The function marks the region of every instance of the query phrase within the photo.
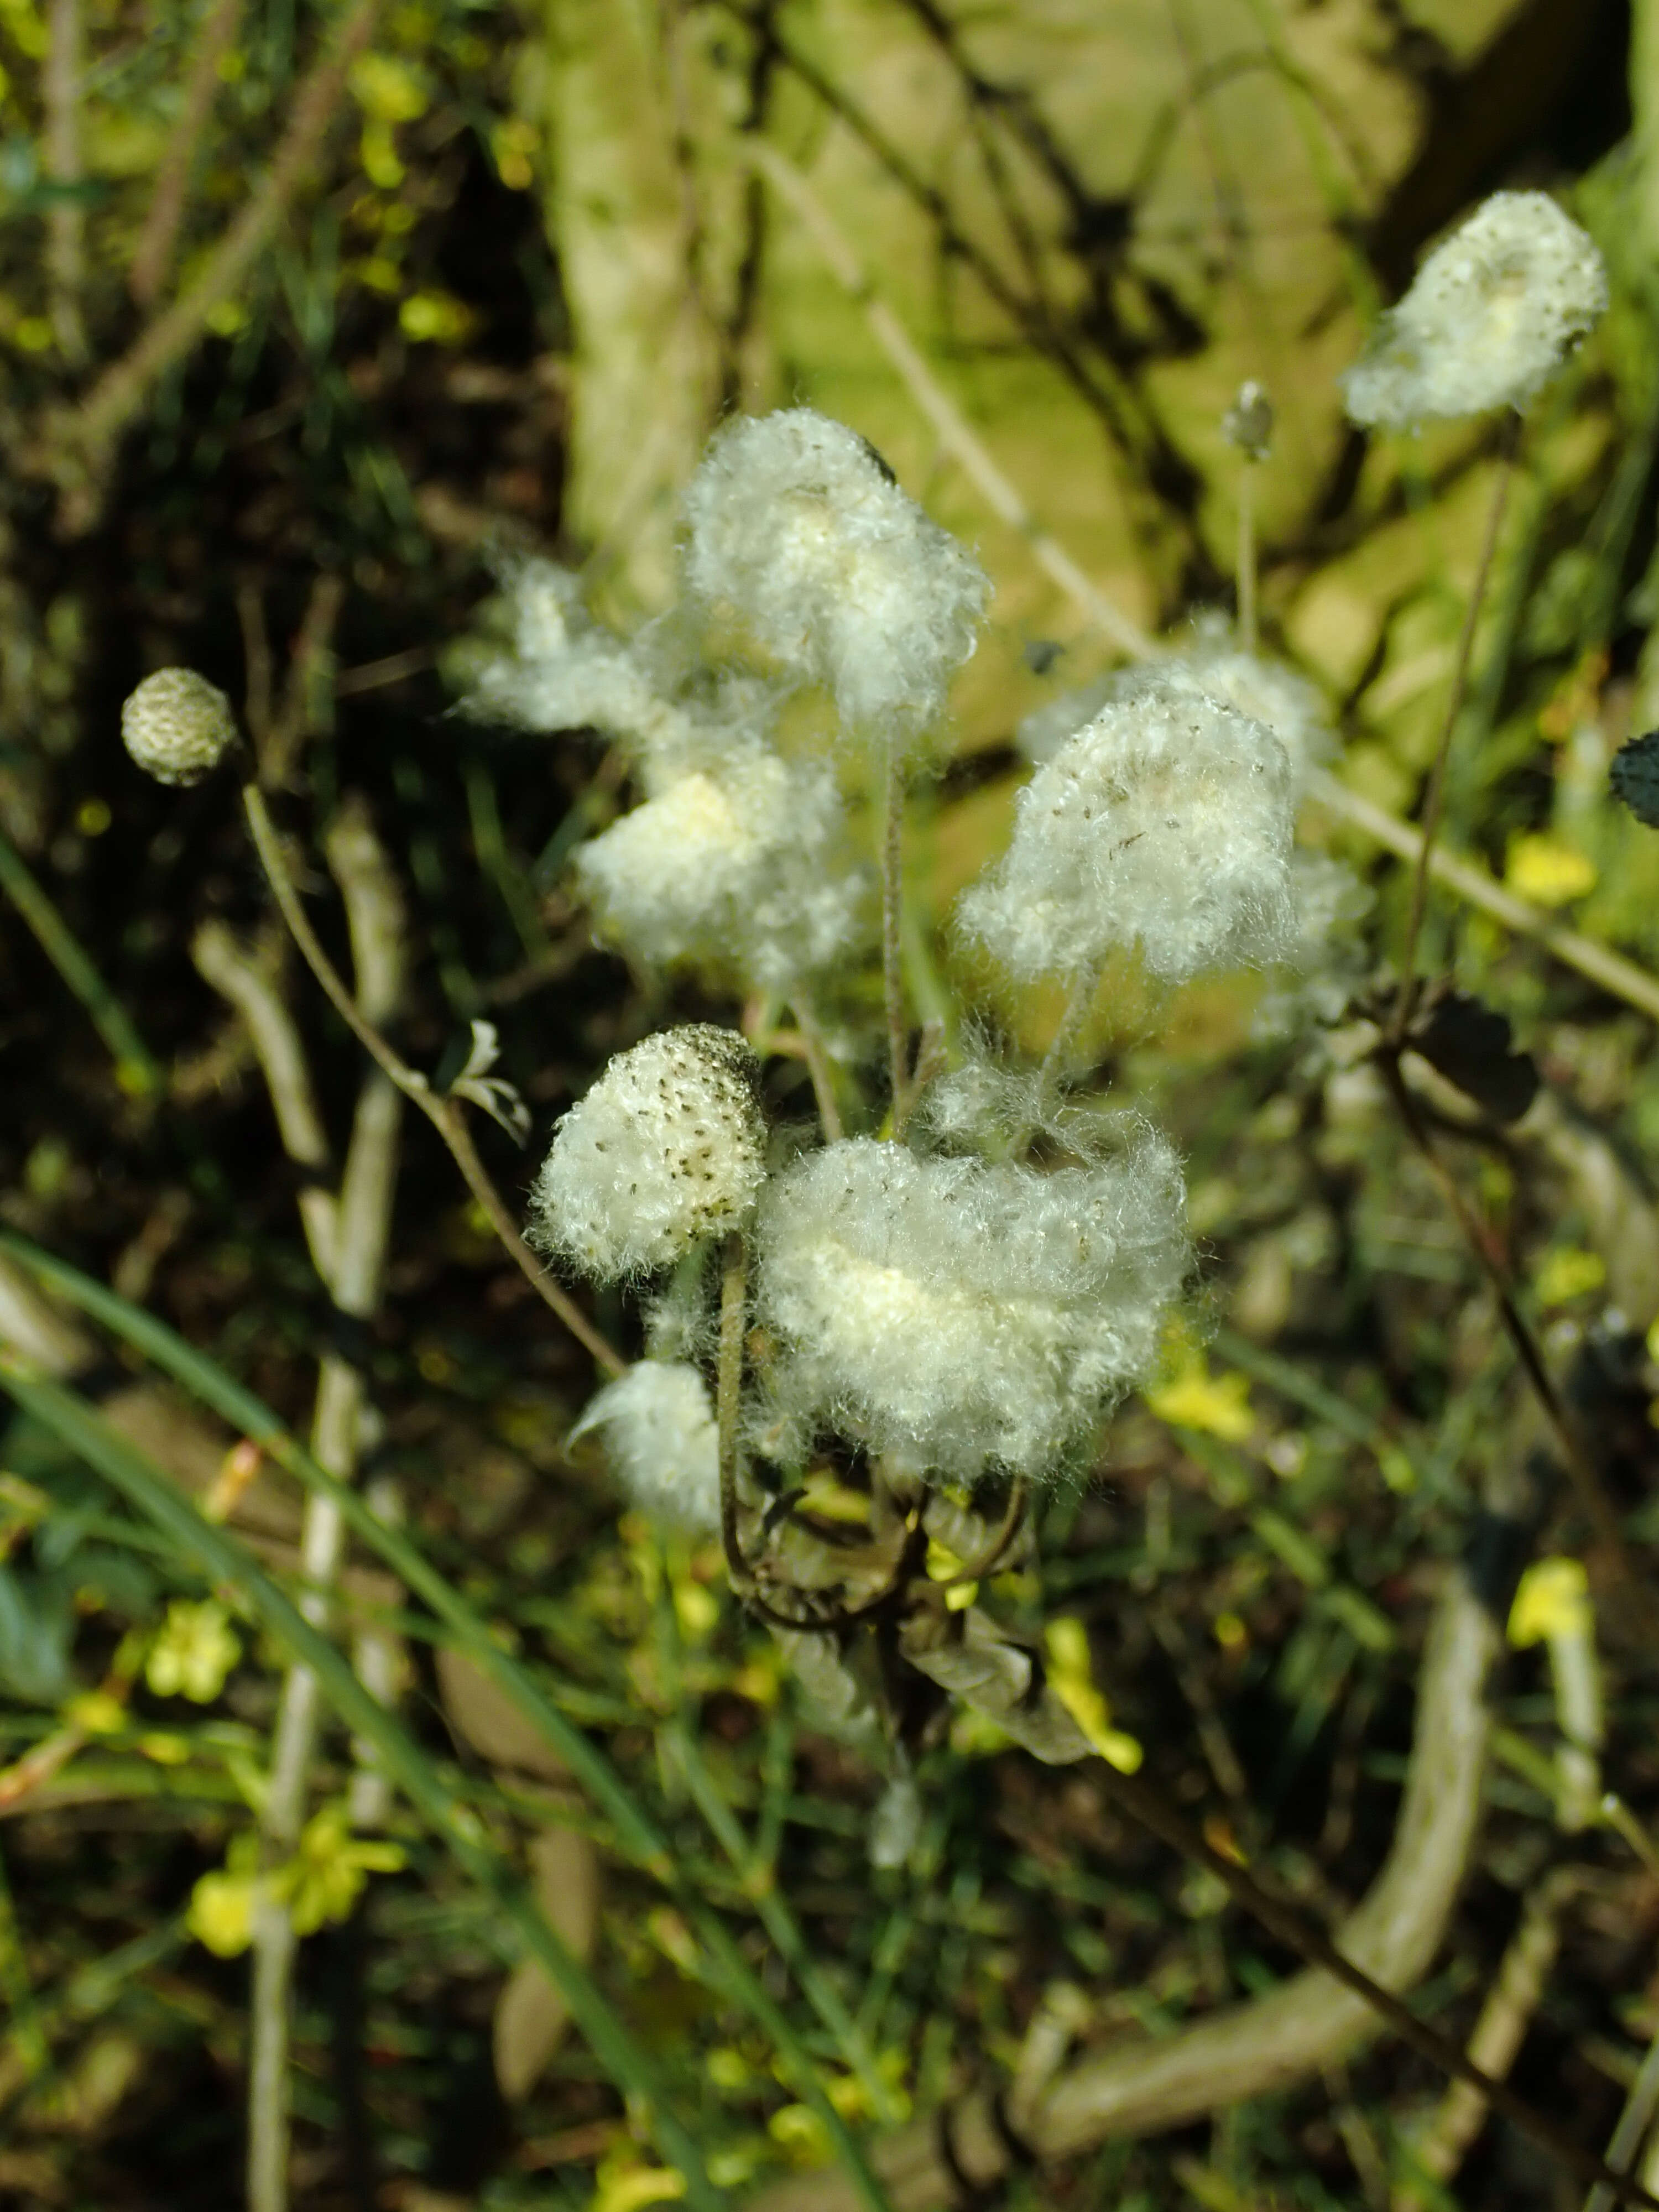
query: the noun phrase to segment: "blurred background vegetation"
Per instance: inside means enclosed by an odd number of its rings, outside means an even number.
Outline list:
[[[1159,634],[1229,604],[1241,465],[1220,418],[1243,379],[1274,401],[1279,432],[1257,476],[1267,646],[1329,697],[1345,784],[1408,817],[1437,735],[1491,483],[1492,423],[1368,441],[1344,424],[1335,380],[1425,245],[1486,191],[1558,191],[1598,236],[1614,307],[1534,414],[1457,736],[1447,841],[1534,905],[1640,963],[1659,960],[1653,836],[1606,799],[1623,738],[1659,720],[1659,8],[1642,0],[0,0],[0,1216],[149,1309],[299,1425],[337,1340],[247,1039],[191,951],[213,920],[263,944],[343,1144],[360,1057],[301,974],[289,972],[226,785],[161,792],[127,763],[119,703],[149,670],[184,662],[220,684],[285,759],[283,818],[317,844],[360,793],[409,902],[414,981],[395,1039],[416,1066],[453,1068],[484,1017],[543,1139],[605,1057],[647,1028],[738,1011],[634,974],[592,945],[563,862],[626,797],[592,733],[528,738],[455,718],[496,562],[537,547],[579,568],[594,605],[630,626],[672,592],[678,491],[720,413],[803,400],[865,432],[936,517],[976,545],[998,589],[913,838],[912,984],[925,1012],[951,981],[950,899],[1001,848],[1026,715],[1114,657],[929,421],[945,393],[1027,508],[1129,621]],[[864,1856],[878,1782],[817,1729],[716,1557],[619,1522],[588,1444],[565,1442],[594,1375],[482,1227],[423,1127],[406,1133],[382,1309],[356,1346],[376,1408],[367,1474],[395,1480],[411,1535],[602,1743],[861,2130],[1028,2056],[1051,2021],[1085,2048],[1248,1995],[1294,1964],[1113,1810],[1085,1769],[1054,1771],[959,1730],[922,1769],[923,1832],[910,1865],[872,1873]],[[1179,1403],[1116,1424],[1100,1480],[1048,1503],[1040,1601],[1085,1623],[1115,1717],[1224,1843],[1336,1914],[1374,1874],[1391,1830],[1429,1595],[1466,1536],[1515,1389],[1491,1296],[1362,1073],[1252,1034],[1253,985],[1184,994],[1161,1030],[1121,1020],[1097,1080],[1155,1107],[1185,1152],[1216,1330]],[[205,2212],[240,2201],[246,1963],[197,1942],[186,1915],[249,1826],[281,1656],[245,1620],[232,1656],[194,1646],[204,1696],[119,1663],[208,1586],[44,1431],[20,1420],[0,1483],[0,2203]],[[340,1886],[304,1946],[294,2055],[295,2202],[307,2208],[577,2207],[667,2200],[676,2179],[495,1907],[414,1825],[368,1889]],[[450,1786],[529,1868],[544,1901],[655,2058],[731,2200],[825,2154],[822,2120],[722,1991],[680,1907],[613,1850],[562,1765],[434,1641],[428,1618],[395,1609],[405,1717]],[[1488,1820],[1421,2009],[1462,2037],[1516,1929],[1523,1899],[1570,1853],[1558,1956],[1532,1995],[1515,2081],[1540,2108],[1602,2142],[1659,2023],[1659,1877],[1615,1835],[1553,1824],[1553,1706],[1538,1654],[1504,1675]],[[1437,908],[1431,943],[1509,1016],[1601,1168],[1525,1133],[1459,1155],[1561,1358],[1652,1316],[1607,1316],[1610,1246],[1651,1230],[1659,1070],[1650,1018],[1483,915]],[[1385,2044],[1170,2137],[1109,2142],[1011,2185],[1011,2206],[1399,2203],[1397,2142],[1442,2085]],[[1540,2154],[1488,2126],[1426,2203],[1551,2207],[1570,2200]],[[1651,1667],[1609,1660],[1610,1775],[1638,1819],[1659,1818]],[[1623,1371],[1617,1498],[1640,1557],[1659,1542],[1639,1351]],[[1376,883],[1377,944],[1396,942],[1401,871],[1334,816],[1329,838]],[[295,1493],[242,1513],[274,1565],[295,1570]],[[526,1159],[486,1128],[480,1145],[515,1205]],[[808,2002],[774,1892],[833,2002]],[[771,1063],[769,1095],[802,1111],[802,1070]],[[330,1739],[319,1801],[343,1786],[344,1736]]]

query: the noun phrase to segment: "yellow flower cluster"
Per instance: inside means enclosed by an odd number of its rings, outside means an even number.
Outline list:
[[[187,1920],[192,1936],[221,1957],[236,1956],[251,1943],[255,1907],[261,1896],[286,1905],[296,1933],[307,1936],[329,1922],[342,1922],[349,1916],[371,1872],[395,1872],[405,1863],[405,1853],[398,1845],[353,1836],[344,1806],[337,1803],[321,1808],[302,1832],[295,1856],[283,1866],[259,1873],[258,1838],[246,1833],[232,1841],[224,1869],[203,1876],[195,1886]]]

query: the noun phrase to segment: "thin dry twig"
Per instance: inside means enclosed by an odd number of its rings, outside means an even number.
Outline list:
[[[82,403],[58,422],[50,447],[48,473],[94,474],[110,447],[140,410],[155,381],[197,344],[214,309],[232,298],[310,173],[344,89],[350,65],[372,36],[382,0],[353,0],[294,95],[287,125],[266,171],[191,284],[146,327],[126,353],[104,370]]]
[[[332,1006],[389,1079],[427,1115],[452,1153],[469,1188],[500,1239],[534,1289],[607,1374],[616,1378],[626,1371],[627,1363],[557,1283],[543,1269],[519,1232],[480,1159],[464,1115],[454,1101],[434,1095],[426,1078],[404,1062],[374,1024],[364,1019],[313,930],[287,866],[275,827],[258,786],[246,785],[242,795],[252,837],[284,921]]]
[[[76,368],[85,362],[88,348],[82,301],[84,281],[84,210],[78,191],[84,176],[81,128],[85,63],[82,0],[50,0],[46,27],[47,45],[42,76],[44,176],[58,191],[46,214],[46,270],[50,320],[58,349],[67,365]]]
[[[1659,981],[1614,951],[1565,927],[1556,917],[1505,890],[1485,870],[1436,846],[1430,851],[1429,872],[1468,903],[1515,933],[1537,943],[1559,961],[1659,1023]],[[1308,779],[1308,794],[1318,805],[1412,865],[1418,863],[1425,842],[1420,831],[1353,791],[1326,770],[1315,769]]]
[[[211,0],[186,76],[180,113],[159,167],[128,273],[128,287],[135,301],[146,310],[155,306],[167,280],[185,214],[191,172],[221,82],[221,66],[233,49],[245,0]]]
[[[333,1267],[337,1200],[322,1178],[330,1164],[330,1150],[301,1037],[275,975],[264,963],[239,944],[233,932],[221,921],[209,921],[198,930],[191,948],[198,971],[236,1011],[245,1025],[264,1079],[285,1153],[307,1177],[297,1196],[300,1213],[312,1260],[325,1280]]]
[[[1470,2061],[1495,2079],[1508,2076],[1559,1953],[1562,1912],[1583,1881],[1578,1869],[1559,1868],[1546,1876],[1528,1894],[1519,1923],[1505,1951],[1467,2047]],[[1483,2126],[1488,2109],[1486,2099],[1465,2081],[1450,2084],[1427,2121],[1412,2136],[1411,2160],[1431,2181],[1443,2185],[1453,2179]],[[1409,2180],[1394,2192],[1392,2212],[1422,2212],[1425,2199]]]
[[[879,295],[849,242],[806,179],[773,147],[757,136],[746,140],[743,149],[811,236],[831,273],[860,307],[872,333],[934,429],[942,447],[952,455],[1000,519],[1024,539],[1039,567],[1127,656],[1148,659],[1156,650],[1154,641],[1101,592],[1034,515],[963,414],[940,386],[896,313]]]
[[[287,1902],[262,1894],[254,1917],[247,2169],[250,2212],[287,2212],[289,2160],[289,2003],[297,1937]],[[338,1196],[330,1265],[319,1269],[337,1311],[352,1321],[366,1321],[378,1306],[389,1237],[398,1153],[402,1094],[377,1068],[363,1081]],[[406,969],[404,918],[400,892],[362,805],[348,805],[326,842],[327,855],[347,908],[357,986],[356,1003],[364,1020],[377,1024],[393,1018],[403,993]],[[302,1829],[321,1715],[321,1688],[312,1668],[295,1663],[284,1676],[272,1739],[269,1786],[259,1823],[262,1850],[267,1865],[291,1857]],[[320,1361],[311,1447],[319,1463],[343,1481],[355,1474],[366,1397],[365,1379],[358,1362],[331,1352]],[[318,1626],[325,1620],[345,1551],[345,1523],[337,1502],[315,1493],[307,1497],[301,1540],[301,1610]]]

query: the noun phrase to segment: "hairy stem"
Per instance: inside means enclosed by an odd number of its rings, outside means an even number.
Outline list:
[[[1418,987],[1416,966],[1426,906],[1430,860],[1443,812],[1448,765],[1452,742],[1465,698],[1474,637],[1492,566],[1513,476],[1521,417],[1516,414],[1505,425],[1486,529],[1455,653],[1452,680],[1439,738],[1426,789],[1421,825],[1422,840],[1413,874],[1407,929],[1401,960],[1401,981],[1391,1032],[1397,1042],[1403,1036],[1414,1006]]]
[[[884,825],[882,855],[884,992],[888,1040],[894,1140],[902,1135],[908,1091],[902,957],[902,833],[904,793],[904,764],[896,739],[890,735],[886,750]]]
[[[1245,653],[1254,654],[1258,647],[1257,562],[1255,530],[1255,461],[1247,456],[1242,463],[1238,489],[1237,556],[1237,611],[1239,645]]]
[[[842,1140],[845,1132],[835,1093],[833,1073],[814,1006],[804,994],[792,1001],[800,1042],[801,1053],[808,1071],[824,1137],[830,1143]]]
[[[1040,1066],[1036,1097],[1037,1113],[1041,1117],[1053,1103],[1064,1078],[1070,1057],[1086,1022],[1098,976],[1091,968],[1075,974],[1069,986],[1066,1005],[1059,1024]]]
[[[1627,1601],[1619,1608],[1623,1627],[1652,1649],[1656,1632],[1647,1610],[1633,1601],[1638,1584],[1617,1516],[1545,1361],[1543,1353],[1516,1302],[1505,1268],[1439,1152],[1405,1082],[1395,1054],[1384,1049],[1377,1063],[1406,1131],[1427,1168],[1468,1246],[1493,1292],[1503,1324],[1559,1451],[1596,1543]]]
[[[721,1534],[729,1571],[735,1589],[746,1591],[751,1578],[741,1540],[738,1519],[739,1428],[747,1289],[747,1246],[742,1231],[733,1231],[726,1238],[723,1258],[716,1397]]]

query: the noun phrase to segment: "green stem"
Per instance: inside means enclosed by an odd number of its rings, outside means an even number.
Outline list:
[[[902,948],[902,839],[904,775],[902,757],[896,739],[890,736],[887,744],[882,866],[884,992],[889,1051],[893,1133],[896,1141],[902,1133],[907,1088],[906,1048]]]
[[[1474,636],[1493,562],[1514,469],[1521,417],[1516,414],[1505,427],[1486,531],[1458,642],[1449,695],[1426,791],[1421,823],[1421,843],[1414,872],[1405,941],[1401,961],[1401,984],[1390,1033],[1396,1044],[1404,1037],[1417,997],[1416,964],[1425,910],[1431,860],[1443,812],[1449,751],[1466,695]]]
[[[1254,655],[1258,646],[1257,574],[1255,510],[1255,461],[1248,456],[1243,460],[1238,490],[1237,562],[1237,608],[1239,643],[1243,652]]]
[[[689,1730],[681,1726],[672,1732],[670,1741],[694,1801],[716,1840],[740,1877],[771,1940],[822,2022],[840,2045],[844,2061],[863,2087],[877,2118],[890,2122],[900,2118],[889,2088],[878,2073],[867,2041],[848,2009],[813,1963],[803,1936],[787,1904],[773,1885],[770,1869],[747,1844],[735,1815],[722,1796]],[[806,2101],[817,2110],[823,2095],[814,2074],[800,2085]]]
[[[716,1400],[718,1429],[720,1523],[724,1551],[733,1585],[740,1593],[748,1589],[751,1578],[741,1540],[738,1518],[739,1427],[746,1296],[747,1252],[743,1231],[734,1230],[726,1239],[723,1263]]]
[[[164,1076],[126,1012],[11,842],[0,831],[0,884],[67,986],[80,1000],[115,1060],[117,1081],[123,1091],[135,1097],[159,1096],[164,1087]]]

